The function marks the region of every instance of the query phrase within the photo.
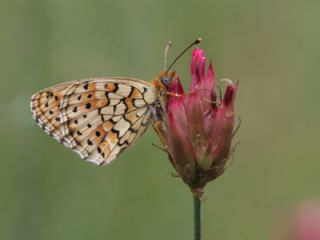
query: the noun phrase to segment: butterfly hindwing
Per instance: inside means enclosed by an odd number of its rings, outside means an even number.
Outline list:
[[[103,165],[109,163],[119,155],[119,153],[137,141],[147,128],[151,114],[151,107],[157,100],[158,95],[153,85],[141,80],[126,78],[97,78],[86,80],[69,82],[57,85],[43,90],[32,96],[31,103],[31,109],[34,118],[42,129],[54,138],[76,152],[83,158],[96,164]]]

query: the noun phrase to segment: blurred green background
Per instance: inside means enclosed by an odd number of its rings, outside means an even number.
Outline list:
[[[235,141],[240,140],[234,160],[224,175],[206,187],[206,200],[203,204],[203,239],[244,239],[261,240],[278,239],[277,233],[285,223],[288,215],[297,204],[320,196],[319,122],[320,118],[318,91],[320,87],[319,65],[320,61],[319,1],[275,1],[225,0],[209,1],[141,1],[120,0],[116,1],[88,0],[2,0],[0,4],[0,47],[1,93],[0,144],[1,148],[0,177],[0,239],[52,240],[57,239],[192,239],[192,200],[189,190],[180,180],[171,176],[173,171],[165,154],[150,144],[159,142],[152,129],[131,149],[124,152],[118,160],[103,169],[80,160],[78,156],[49,137],[34,122],[29,111],[29,100],[31,95],[40,89],[69,80],[106,76],[127,76],[150,80],[162,69],[164,46],[169,39],[174,42],[169,54],[169,60],[197,37],[201,36],[204,41],[200,46],[213,61],[217,78],[228,78],[241,81],[236,104],[236,111],[243,121]],[[186,86],[190,83],[189,69],[190,51],[175,66]]]

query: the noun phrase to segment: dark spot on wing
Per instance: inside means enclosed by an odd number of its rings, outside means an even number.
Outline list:
[[[91,103],[86,103],[85,107],[87,108],[85,109],[90,109],[91,107]]]

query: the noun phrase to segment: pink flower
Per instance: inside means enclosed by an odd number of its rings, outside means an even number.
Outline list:
[[[230,156],[231,148],[231,142],[233,137],[234,117],[234,104],[238,83],[234,84],[229,80],[226,81],[227,85],[224,96],[221,100],[216,91],[215,75],[211,62],[206,74],[206,58],[202,49],[195,49],[192,54],[191,71],[192,81],[189,95],[185,93],[183,87],[178,77],[174,78],[168,87],[168,91],[171,93],[168,98],[168,107],[167,112],[168,116],[167,145],[170,160],[178,174],[194,193],[201,195],[203,187],[209,182],[221,175],[225,169],[225,164]]]
[[[315,201],[315,202],[306,203],[298,209],[290,224],[289,230],[285,239],[292,240],[319,240],[320,238],[320,205],[319,201]]]

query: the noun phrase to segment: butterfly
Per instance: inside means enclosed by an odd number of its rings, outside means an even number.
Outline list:
[[[166,119],[167,93],[168,85],[177,74],[173,71],[169,71],[170,67],[166,71],[162,71],[151,83],[138,79],[121,77],[99,78],[93,78],[62,83],[42,90],[35,94],[31,98],[31,110],[33,117],[38,124],[45,132],[64,145],[79,154],[81,158],[98,165],[106,165],[116,158],[121,152],[134,144],[143,134],[151,123],[162,143],[165,143]],[[199,42],[194,41],[187,49]],[[182,54],[181,53],[170,66],[179,58]]]

